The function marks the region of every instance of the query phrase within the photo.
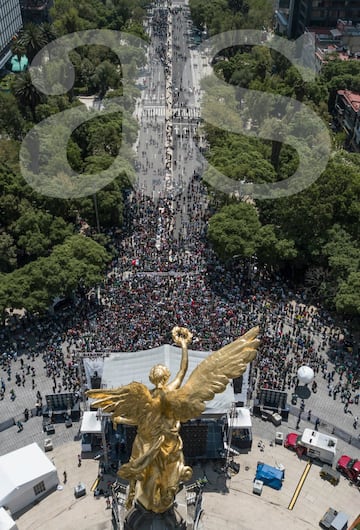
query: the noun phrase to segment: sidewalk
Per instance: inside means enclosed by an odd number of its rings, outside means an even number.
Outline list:
[[[95,497],[90,490],[98,475],[98,462],[93,459],[82,459],[82,465],[78,467],[79,442],[71,442],[61,446],[46,454],[53,462],[57,469],[60,482],[62,489],[56,491],[25,513],[16,520],[19,530],[108,530],[112,529],[111,520],[111,510],[107,509],[104,497]],[[74,488],[80,481],[86,485],[86,496],[76,499],[74,495]],[[67,472],[67,483],[63,484],[63,471]]]

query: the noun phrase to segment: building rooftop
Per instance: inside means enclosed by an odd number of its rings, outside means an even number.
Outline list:
[[[347,103],[352,107],[355,112],[358,112],[360,109],[360,94],[358,93],[352,92],[348,90],[338,90],[337,93],[338,95],[343,96]]]

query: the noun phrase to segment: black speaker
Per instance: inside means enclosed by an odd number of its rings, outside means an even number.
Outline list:
[[[101,385],[101,377],[95,375],[90,377],[91,384],[91,388],[94,389],[100,389]]]
[[[234,378],[233,381],[233,385],[234,393],[241,394],[242,390],[243,382],[243,377],[242,375],[237,378]]]

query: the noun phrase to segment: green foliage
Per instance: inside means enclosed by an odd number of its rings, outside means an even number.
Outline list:
[[[17,52],[18,54],[19,49],[24,50],[30,64],[34,58],[37,53],[49,42],[51,38],[48,31],[48,26],[38,25],[33,23],[29,23],[21,30],[17,44],[18,47]]]
[[[108,61],[104,61],[96,67],[93,75],[91,76],[90,81],[95,91],[97,92],[100,99],[104,97],[106,93],[109,88],[117,88],[120,84],[121,78],[119,73],[116,67]]]
[[[110,48],[94,45],[80,47],[70,52],[75,71],[75,84],[68,94],[57,96],[46,96],[33,85],[29,72],[8,76],[0,87],[0,307],[4,320],[5,308],[25,308],[31,312],[45,312],[56,295],[72,295],[79,283],[88,287],[99,281],[105,265],[111,259],[104,247],[109,245],[107,239],[99,234],[97,243],[92,239],[74,234],[80,218],[95,226],[94,197],[69,200],[62,200],[38,194],[24,181],[19,168],[19,149],[21,141],[34,124],[60,112],[79,106],[71,112],[79,114],[84,107],[73,97],[77,93],[95,94],[104,99],[104,106],[110,105],[112,98],[124,95],[121,109],[88,122],[76,129],[67,143],[67,158],[74,171],[95,173],[110,166],[117,155],[121,146],[125,154],[123,162],[113,182],[97,193],[96,197],[101,227],[121,227],[123,208],[123,189],[129,187],[133,172],[131,164],[131,147],[137,137],[137,123],[132,116],[135,100],[139,93],[130,81],[138,66],[145,64],[144,49],[121,47],[122,63]],[[13,53],[27,55],[30,61],[44,46],[55,38],[72,32],[94,28],[109,28],[145,37],[142,22],[145,13],[143,0],[63,0],[55,2],[51,10],[53,24],[26,25],[13,47]],[[59,170],[58,145],[60,138],[68,139],[68,129],[59,125],[56,137],[44,140],[42,156],[52,161],[48,178],[53,178]],[[54,88],[58,78],[58,69],[62,67],[65,79],[65,61],[58,60],[56,49],[51,52],[50,59],[38,80]]]
[[[14,241],[13,237],[9,234],[5,232],[0,232],[0,271],[4,272],[8,272],[15,268],[16,264],[16,258],[17,250]]]
[[[250,257],[255,253],[256,247],[256,242],[260,228],[260,223],[255,209],[252,205],[243,203],[233,204],[224,207],[210,219],[208,230],[208,236],[213,245],[215,250],[221,259],[226,261],[237,255],[245,258]]]
[[[104,28],[116,30],[125,29],[126,24],[132,22],[132,24],[128,24],[127,30],[136,34],[142,34],[138,24],[141,23],[146,13],[143,8],[143,2],[138,0],[112,0],[107,2],[100,0],[63,0],[60,2],[56,2],[50,12],[54,23],[54,28],[59,36],[76,31],[88,29],[99,29]]]
[[[360,271],[358,272],[354,272],[350,274],[346,281],[341,282],[337,293],[335,297],[335,303],[337,311],[345,315],[352,317],[360,317]]]
[[[284,262],[294,260],[297,256],[297,252],[293,241],[283,238],[279,238],[276,228],[272,225],[261,225],[256,209],[253,205],[246,203],[234,203],[224,207],[210,219],[208,232],[208,236],[217,254],[223,261],[227,261],[235,257],[245,259],[250,257],[256,254],[259,262],[273,268],[279,268]]]
[[[30,312],[45,312],[49,307],[53,299],[57,296],[71,296],[80,283],[86,287],[93,285],[101,280],[104,268],[110,257],[103,247],[91,239],[80,235],[69,237],[63,244],[55,246],[50,256],[40,258],[11,273],[1,275],[0,304],[2,315],[6,307],[17,308],[24,308]]]
[[[13,93],[18,103],[20,110],[22,111],[25,118],[29,115],[35,122],[35,109],[38,104],[42,102],[46,99],[43,93],[41,92],[33,85],[30,73],[27,71],[22,73],[18,74],[12,88]]]
[[[360,92],[360,80],[359,76],[360,72],[360,64],[356,60],[344,61],[338,59],[334,59],[327,62],[321,70],[320,80],[327,85],[329,92],[329,109],[332,110],[334,106],[336,94],[336,91],[340,89],[348,89],[356,92]]]
[[[206,0],[190,0],[191,15],[195,25],[202,30],[206,27],[208,32],[211,36],[227,30],[247,28],[253,29],[255,28],[270,27],[272,16],[272,4],[267,0],[253,0],[249,1],[243,0],[213,0],[211,3]]]
[[[20,207],[20,216],[11,227],[19,248],[28,256],[32,258],[47,255],[53,246],[60,243],[73,233],[73,227],[60,217],[54,217],[49,213],[32,208],[26,201]]]
[[[23,138],[25,130],[25,121],[21,113],[16,99],[13,94],[0,92],[0,130],[3,136],[18,140]]]
[[[257,140],[243,136],[231,134],[226,134],[219,137],[210,151],[208,157],[209,162],[217,168],[222,173],[231,178],[238,181],[244,180],[258,183],[263,182],[270,182],[276,180],[276,176],[274,168],[264,155],[266,149],[261,146]]]
[[[279,239],[275,225],[265,225],[260,228],[257,239],[257,245],[256,254],[260,263],[266,264],[274,268],[278,268],[285,263],[293,261],[297,256],[298,254],[293,240],[285,239]]]

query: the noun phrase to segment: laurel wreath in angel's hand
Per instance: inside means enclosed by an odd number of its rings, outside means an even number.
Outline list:
[[[185,343],[186,345],[190,344],[193,336],[192,334],[187,328],[175,326],[172,330],[172,337],[176,345],[181,346]]]
[[[233,342],[212,353],[195,368],[184,385],[179,389],[168,391],[164,388],[165,394],[163,398],[167,403],[166,409],[171,412],[172,416],[178,420],[184,422],[197,417],[205,410],[206,402],[212,400],[216,394],[224,391],[230,379],[238,377],[245,372],[247,364],[255,358],[260,341],[256,338],[259,332],[259,328],[255,327]],[[153,396],[150,390],[143,383],[133,382],[122,387],[111,390],[87,390],[87,396],[97,399],[91,404],[96,408],[102,408],[104,412],[112,413],[113,423],[124,423],[134,425],[140,425],[147,415],[144,411],[150,411],[159,407],[159,398]],[[182,340],[192,339],[188,335],[184,336],[181,328],[173,328],[173,338],[178,337],[180,345]]]

